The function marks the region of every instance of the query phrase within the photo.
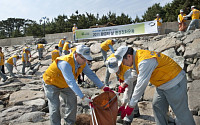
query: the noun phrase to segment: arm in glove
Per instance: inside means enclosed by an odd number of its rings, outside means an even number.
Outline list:
[[[121,114],[121,118],[123,119],[127,114],[127,116],[131,115],[131,114],[134,109],[135,108],[132,108],[128,106],[127,105],[126,109],[123,110]]]
[[[125,108],[125,106],[121,106],[118,110],[118,113],[121,113]]]
[[[84,98],[82,100],[88,104],[88,105],[92,102],[94,101],[86,97],[82,97]]]
[[[118,87],[118,92],[120,93],[124,93],[126,87],[128,87],[127,83],[123,88],[121,85]]]
[[[103,90],[104,92],[109,91],[115,93],[108,87],[104,87]]]

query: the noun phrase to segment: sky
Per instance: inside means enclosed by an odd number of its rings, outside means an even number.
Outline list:
[[[42,17],[46,17],[50,19],[50,21],[55,18],[59,15],[66,15],[69,17],[72,13],[75,14],[75,11],[78,10],[79,14],[85,14],[86,12],[91,13],[96,15],[98,13],[100,18],[103,15],[108,15],[106,14],[110,11],[117,14],[117,16],[122,14],[121,13],[129,14],[128,15],[133,19],[135,19],[136,15],[140,17],[146,12],[149,6],[150,8],[153,4],[158,3],[160,3],[161,7],[168,3],[170,3],[174,0],[0,0],[0,21],[5,20],[7,20],[7,18],[17,18],[30,19],[39,22],[39,21]]]

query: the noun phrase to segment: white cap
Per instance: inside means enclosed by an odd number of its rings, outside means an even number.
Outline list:
[[[67,36],[62,37],[65,39],[67,39]]]
[[[191,6],[191,10],[193,8],[195,8],[195,6]]]
[[[115,73],[119,70],[118,61],[116,57],[112,57],[108,59],[107,62],[108,71],[111,73]]]
[[[84,45],[80,45],[76,46],[76,51],[77,53],[82,55],[82,56],[88,60],[92,60],[92,58],[90,54],[90,48]]]
[[[182,8],[180,11],[181,12],[179,13],[184,12]]]
[[[116,39],[112,39],[112,40],[115,44],[117,41]]]
[[[156,14],[156,16],[159,16],[159,14]]]
[[[75,23],[72,25],[77,25]]]
[[[120,66],[122,62],[123,58],[123,57],[126,53],[128,49],[128,47],[126,46],[120,46],[116,51],[114,55],[115,55],[115,56],[118,60],[118,65]]]

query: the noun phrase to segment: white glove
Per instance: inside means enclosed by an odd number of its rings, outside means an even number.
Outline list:
[[[90,102],[92,102],[94,101],[86,97],[84,97],[83,100],[85,102],[89,105]]]

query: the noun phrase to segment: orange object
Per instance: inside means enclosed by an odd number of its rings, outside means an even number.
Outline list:
[[[118,105],[117,98],[115,98],[116,94],[112,92],[106,91],[108,92],[105,92],[101,94],[93,99],[93,107],[94,105],[93,109],[95,113],[95,117],[93,113],[93,118],[96,117],[98,124],[99,125],[116,125],[116,121],[118,112]],[[92,121],[92,117],[90,119],[90,125],[98,125],[94,122],[93,124]],[[110,102],[108,105],[107,103],[110,101]]]

